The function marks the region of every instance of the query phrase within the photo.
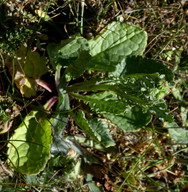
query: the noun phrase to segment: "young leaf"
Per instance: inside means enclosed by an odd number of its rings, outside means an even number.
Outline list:
[[[91,56],[92,54],[92,58],[89,62],[87,68],[88,70],[107,71],[111,72],[115,70],[116,69],[116,65],[121,62],[121,60],[130,55],[136,55],[140,54],[144,51],[147,41],[147,36],[146,32],[135,26],[130,25],[128,24],[117,22],[113,22],[106,27],[106,31],[103,33],[98,37],[89,41],[90,51]]]
[[[17,55],[17,61],[19,64],[17,65],[21,65],[23,71],[22,72],[27,76],[35,79],[40,78],[40,76],[46,73],[47,72],[46,61],[45,57],[41,57],[37,52],[32,52],[30,48],[27,48],[23,46],[17,51],[16,57]]]
[[[39,173],[39,172],[43,170],[50,156],[51,136],[51,125],[49,121],[45,117],[41,116],[40,112],[34,111],[32,111],[26,116],[24,120],[16,130],[12,137],[10,138],[8,146],[8,153],[7,151],[9,161],[12,166],[18,171],[24,174],[30,175],[34,175]]]
[[[35,83],[34,79],[24,76],[19,76],[21,78],[18,78],[18,73],[17,73],[15,77],[15,82],[16,86],[20,89],[21,94],[28,98],[32,96],[35,96],[36,94],[36,81]]]

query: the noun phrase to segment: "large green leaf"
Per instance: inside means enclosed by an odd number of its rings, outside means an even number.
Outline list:
[[[71,63],[77,58],[79,57],[82,52],[89,52],[89,48],[87,40],[82,37],[77,37],[73,39],[64,40],[59,44],[55,44],[53,43],[48,45],[47,49],[50,60],[53,67],[56,68],[57,64],[61,64],[64,67],[66,67]]]
[[[121,109],[122,102],[132,105],[139,105],[145,108],[150,105],[154,105],[160,102],[164,97],[166,95],[170,92],[170,88],[167,82],[158,74],[134,74],[136,75],[130,74],[132,75],[122,76],[115,78],[112,77],[107,79],[99,80],[95,80],[85,81],[81,83],[76,84],[67,88],[68,92],[71,91],[77,92],[78,91],[108,91],[108,93],[103,93],[93,94],[89,96],[79,96],[78,94],[70,93],[73,95],[83,100],[96,109],[99,105],[102,106],[108,105],[109,110],[118,108]],[[117,107],[112,106],[113,104],[109,106],[112,101]],[[110,95],[107,94],[111,91]]]
[[[33,174],[37,174],[44,169],[45,166],[50,156],[51,136],[51,125],[50,121],[43,117],[40,113],[36,111],[32,111],[26,116],[24,120],[16,130],[12,137],[10,139],[8,146],[8,152],[7,152],[10,164],[18,171],[24,174],[32,175]]]
[[[134,75],[121,76],[116,78],[107,79],[102,81],[90,81],[77,84],[69,89],[79,91],[96,91],[100,89],[100,92],[89,95],[82,95],[75,93],[71,93],[72,96],[83,101],[90,106],[91,109],[95,112],[101,114],[124,131],[133,131],[137,129],[141,128],[149,123],[151,119],[151,114],[155,114],[161,119],[170,121],[173,119],[169,114],[165,104],[164,97],[170,90],[167,82],[158,74],[138,74]]]
[[[89,105],[92,110],[98,113],[103,115],[105,118],[109,119],[112,123],[116,125],[121,129],[125,131],[134,131],[146,125],[150,122],[152,116],[151,114],[146,112],[142,112],[142,109],[138,107],[131,107],[127,104],[126,103],[119,100],[118,99],[112,92],[102,92],[104,93],[100,93],[94,94],[90,96],[84,96],[76,95],[77,98],[82,99],[85,103]],[[98,125],[98,127],[102,132],[102,130]],[[79,120],[81,120],[81,117],[78,117]],[[92,120],[88,120],[89,123]],[[92,130],[94,129],[93,127]]]
[[[84,115],[83,111],[79,111],[75,113],[72,112],[71,114],[75,121],[81,129],[91,137],[91,138],[100,143],[104,146],[107,147],[114,146],[115,144],[115,142],[113,140],[109,130],[108,125],[104,123],[100,120],[96,118],[94,118],[86,119],[85,115]]]
[[[142,30],[138,27],[123,23],[117,22],[113,22],[106,27],[106,31],[103,33],[98,37],[89,41],[90,51],[91,56],[92,54],[92,58],[88,64],[88,65],[87,69],[91,70],[104,71],[113,71],[116,69],[116,65],[121,62],[121,60],[128,56],[141,54],[144,50],[146,46],[147,42],[147,36],[146,32]]]
[[[173,72],[160,62],[147,58],[145,58],[141,56],[130,56],[132,57],[127,57],[120,62],[116,67],[116,70],[110,74],[116,77],[123,76],[131,74],[136,74],[140,73],[145,74],[150,74],[155,73],[164,74],[167,81],[172,81],[173,79]]]

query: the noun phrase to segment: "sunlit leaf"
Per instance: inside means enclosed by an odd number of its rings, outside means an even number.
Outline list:
[[[88,70],[107,71],[113,71],[116,69],[116,65],[121,62],[121,60],[128,56],[142,54],[146,46],[147,40],[147,36],[146,32],[135,26],[123,23],[117,22],[112,22],[111,24],[107,25],[105,32],[104,32],[98,37],[89,41],[90,51],[91,56],[92,54],[92,58],[89,62],[87,68]]]
[[[12,137],[10,138],[8,146],[8,152],[7,152],[10,165],[12,166],[19,172],[30,175],[37,174],[44,169],[45,166],[50,156],[50,148],[52,139],[51,136],[51,125],[50,121],[42,116],[41,116],[40,112],[34,111],[31,112],[26,116],[24,120],[16,130]]]

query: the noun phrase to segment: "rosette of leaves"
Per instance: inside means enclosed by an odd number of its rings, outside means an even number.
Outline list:
[[[161,63],[141,56],[147,44],[147,33],[138,27],[118,22],[113,22],[106,27],[104,32],[94,39],[88,40],[81,37],[75,37],[74,39],[64,40],[59,44],[50,44],[47,49],[50,58],[51,64],[56,72],[55,79],[60,98],[57,110],[57,119],[61,119],[59,113],[64,111],[64,119],[69,113],[77,124],[94,142],[99,143],[105,148],[115,145],[107,123],[104,119],[108,120],[119,128],[125,131],[135,131],[147,125],[151,120],[153,114],[168,121],[172,121],[172,117],[169,115],[163,97],[169,93],[169,84],[173,79],[173,75],[170,69]],[[66,120],[64,124],[55,119],[54,127],[56,135],[60,135],[66,124]],[[86,107],[76,107],[76,109],[71,109],[70,102],[70,98],[78,99],[78,106],[83,106],[83,102]],[[90,74],[90,79],[78,83],[72,83],[83,77],[85,73]],[[103,76],[97,75],[101,71]],[[56,126],[61,124],[62,126]]]
[[[36,174],[43,170],[50,155],[50,151],[54,153],[58,151],[67,152],[69,148],[73,147],[78,153],[82,155],[88,160],[94,162],[98,161],[81,148],[73,139],[63,138],[62,131],[66,127],[69,115],[73,118],[75,122],[85,133],[94,145],[103,150],[111,149],[115,144],[108,125],[113,124],[125,131],[134,131],[140,129],[148,124],[151,120],[153,114],[170,122],[174,119],[169,115],[164,99],[164,96],[169,93],[169,84],[173,79],[173,75],[171,71],[161,63],[145,58],[141,56],[147,43],[147,36],[146,32],[135,26],[117,22],[113,22],[107,26],[105,31],[96,38],[89,40],[79,37],[72,39],[64,40],[59,44],[50,44],[47,48],[51,64],[55,72],[55,79],[58,92],[58,102],[54,119],[50,121],[39,111],[34,111],[27,115],[22,124],[17,128],[8,145],[8,155],[10,162],[18,171],[28,174]],[[51,124],[53,128],[53,143],[51,146]],[[72,99],[77,102],[76,107],[71,105]],[[33,73],[37,78],[42,74],[37,72]],[[89,74],[90,78],[85,80],[84,74]],[[38,164],[36,167],[36,160]]]

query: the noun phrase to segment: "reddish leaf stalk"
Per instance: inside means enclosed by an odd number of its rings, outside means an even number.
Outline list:
[[[57,96],[53,96],[52,98],[48,100],[46,104],[45,103],[44,107],[47,111],[50,110],[55,103],[58,99],[58,97]]]
[[[35,79],[35,82],[39,85],[47,90],[47,91],[52,92],[52,89],[51,89],[49,84],[44,81],[39,79]]]

